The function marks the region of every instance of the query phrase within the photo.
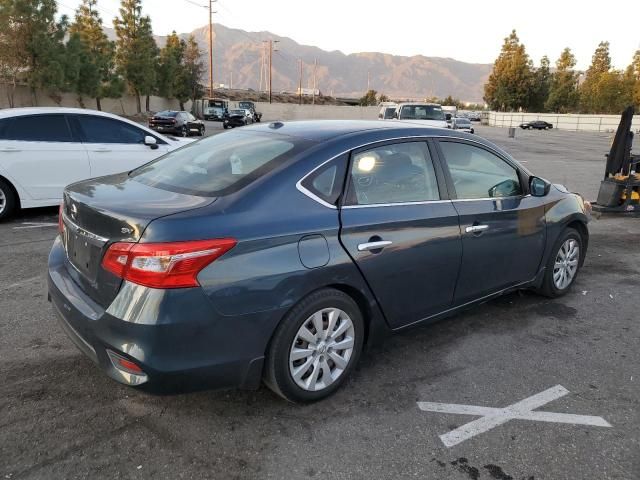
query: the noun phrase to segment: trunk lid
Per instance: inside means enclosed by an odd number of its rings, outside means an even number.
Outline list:
[[[177,193],[148,186],[129,178],[127,173],[84,181],[70,185],[65,189],[63,201],[63,213],[65,225],[63,241],[67,256],[67,270],[88,296],[104,307],[108,306],[116,295],[121,285],[121,279],[104,270],[101,266],[102,257],[111,244],[118,241],[137,242],[149,223],[155,219],[192,209],[203,207],[214,202],[215,198],[194,196]]]

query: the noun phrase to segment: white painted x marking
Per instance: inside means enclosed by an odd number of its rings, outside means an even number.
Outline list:
[[[466,424],[440,436],[445,446],[451,447],[480,434],[488,431],[511,420],[524,420],[559,423],[563,423],[605,427],[612,427],[603,417],[534,411],[533,410],[561,397],[566,395],[570,392],[559,384],[542,392],[503,408],[497,408],[468,405],[425,402],[417,402],[420,409],[425,411],[479,416],[483,417]]]

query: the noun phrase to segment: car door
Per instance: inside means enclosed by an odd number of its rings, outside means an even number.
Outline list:
[[[45,201],[50,201],[52,205],[60,202],[65,185],[90,177],[90,171],[88,157],[83,145],[72,134],[65,114],[33,114],[3,119],[0,129],[0,168],[21,187],[31,198],[41,204]]]
[[[448,178],[450,189],[455,195],[454,205],[460,217],[463,250],[462,264],[455,295],[455,305],[463,304],[509,287],[532,280],[538,271],[545,243],[544,205],[541,199],[527,194],[526,174],[519,172],[515,164],[483,145],[468,141],[439,139],[439,148],[444,160],[445,174]]]
[[[159,137],[126,122],[112,118],[93,115],[73,115],[73,126],[78,130],[88,154],[90,163],[91,177],[96,177],[128,171],[143,165],[167,152],[167,143]],[[153,136],[157,142],[157,149],[144,144],[145,136]]]
[[[452,302],[461,259],[461,240],[457,213],[448,197],[439,165],[433,162],[431,152],[426,141],[396,142],[357,150],[352,153],[347,178],[347,192],[340,210],[341,222],[341,242],[361,271],[381,306],[390,325],[394,328],[414,323],[447,309]]]

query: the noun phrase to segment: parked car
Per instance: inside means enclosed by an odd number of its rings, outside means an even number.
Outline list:
[[[428,126],[444,128],[448,128],[449,126],[447,122],[441,105],[426,103],[401,103],[396,106],[396,109],[393,115],[393,119],[415,123],[419,123]]]
[[[241,109],[233,109],[228,112],[225,116],[223,122],[223,128],[225,129],[237,127],[241,126],[245,126],[253,122],[252,114],[249,110]]]
[[[553,125],[552,124],[545,121],[537,120],[539,121],[533,121],[520,124],[520,128],[525,129],[536,129],[541,130],[552,129]]]
[[[396,106],[382,105],[380,108],[379,115],[378,113],[378,118],[384,120],[389,120],[394,118],[394,114],[396,113]]]
[[[576,279],[588,246],[589,204],[579,197],[534,175],[493,143],[458,131],[423,127],[401,122],[357,121],[310,121],[256,125],[201,140],[128,173],[79,182],[66,187],[60,217],[60,233],[51,250],[48,266],[49,296],[65,330],[79,348],[113,379],[128,385],[167,388],[178,385],[257,388],[261,381],[287,400],[303,402],[321,399],[338,389],[354,369],[364,345],[373,345],[393,332],[439,319],[507,292],[530,288],[554,298],[567,293]]]
[[[262,117],[262,113],[258,112],[257,113],[256,107],[254,102],[250,101],[242,101],[238,102],[238,104],[239,109],[244,109],[249,110],[252,114],[253,122],[258,123],[260,122]]]
[[[185,144],[191,140],[166,137],[146,127],[118,116],[93,110],[66,108],[16,108],[0,110],[0,220],[7,218],[18,209],[57,205],[61,202],[64,186],[79,180],[131,170]]]
[[[148,124],[149,128],[162,133],[170,133],[185,137],[192,135],[204,136],[205,131],[205,126],[203,122],[195,118],[191,113],[184,111],[174,111],[169,110],[159,112],[148,119]]]
[[[474,129],[469,118],[457,117],[451,120],[451,128],[455,130],[461,130],[464,132],[472,134],[474,133]]]

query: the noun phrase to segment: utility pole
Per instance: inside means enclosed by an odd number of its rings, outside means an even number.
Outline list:
[[[302,59],[299,59],[299,78],[298,87],[299,105],[303,104],[302,103],[302,81],[303,63]]]
[[[230,88],[232,91],[233,87],[233,71],[231,71],[230,74]]]
[[[278,40],[274,41],[270,39],[268,42],[268,65],[269,69],[268,78],[269,102],[272,103],[272,58],[274,50],[274,43],[278,43]]]
[[[218,12],[213,11],[213,3],[218,0],[209,0],[209,91],[210,97],[214,97],[213,90],[213,14]]]
[[[312,90],[313,88],[312,97],[312,105],[315,105],[315,98],[316,94],[315,93],[317,86],[317,82],[316,78],[317,72],[317,58],[314,59],[313,78],[313,83]]]
[[[370,71],[366,72],[368,73],[367,80],[367,94],[370,89]]]

